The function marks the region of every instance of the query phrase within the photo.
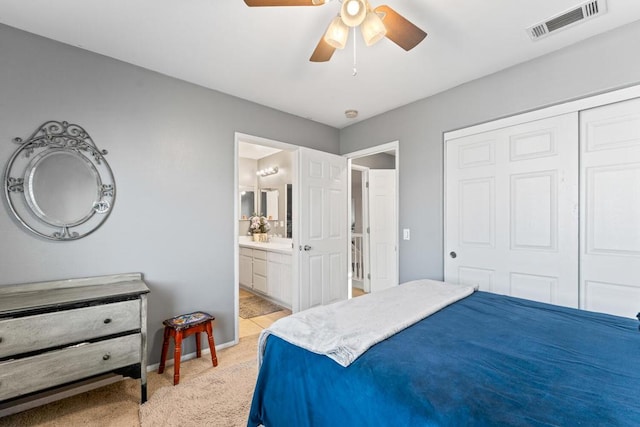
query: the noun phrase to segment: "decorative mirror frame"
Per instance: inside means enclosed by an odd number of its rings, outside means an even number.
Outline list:
[[[99,150],[87,132],[81,126],[67,122],[49,121],[43,124],[25,141],[18,137],[14,138],[13,142],[20,145],[7,163],[4,178],[4,193],[10,209],[19,222],[31,232],[41,237],[56,241],[77,240],[90,234],[102,225],[112,211],[115,200],[116,187],[112,171],[104,156],[108,154],[106,150]],[[70,221],[53,218],[40,209],[31,186],[37,168],[46,158],[64,153],[83,161],[96,181],[95,198],[91,206],[87,206],[86,213],[80,218]]]

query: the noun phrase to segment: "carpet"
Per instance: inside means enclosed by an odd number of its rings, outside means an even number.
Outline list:
[[[247,319],[272,313],[278,311],[284,310],[284,308],[265,299],[258,296],[251,296],[240,298],[239,309],[239,316],[244,319]]]
[[[246,426],[253,392],[257,376],[257,364],[254,359],[225,368],[215,368],[210,372],[175,386],[169,386],[158,389],[145,404],[140,407],[140,422],[142,427],[171,426],[215,426],[225,427]]]

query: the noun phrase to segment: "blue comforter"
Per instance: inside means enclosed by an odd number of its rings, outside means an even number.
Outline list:
[[[253,399],[248,426],[284,427],[321,426],[478,426],[501,425],[528,426],[640,426],[640,372],[637,363],[640,352],[640,334],[637,323],[630,319],[555,306],[483,292],[476,292],[374,346],[346,369],[327,357],[311,353],[271,335],[268,340]]]

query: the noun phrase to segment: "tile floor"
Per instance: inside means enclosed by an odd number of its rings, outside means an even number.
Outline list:
[[[270,326],[274,322],[279,319],[287,316],[291,314],[291,310],[283,310],[272,313],[248,319],[239,318],[239,337],[241,338],[247,336],[258,334],[264,329]],[[240,300],[244,297],[252,296],[253,294],[241,288],[239,291]]]

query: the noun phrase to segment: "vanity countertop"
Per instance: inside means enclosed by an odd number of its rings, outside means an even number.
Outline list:
[[[288,254],[292,254],[292,244],[290,240],[288,241],[285,239],[281,239],[277,241],[267,242],[255,242],[251,240],[241,238],[239,241],[239,246],[248,248],[264,250],[281,253]]]

